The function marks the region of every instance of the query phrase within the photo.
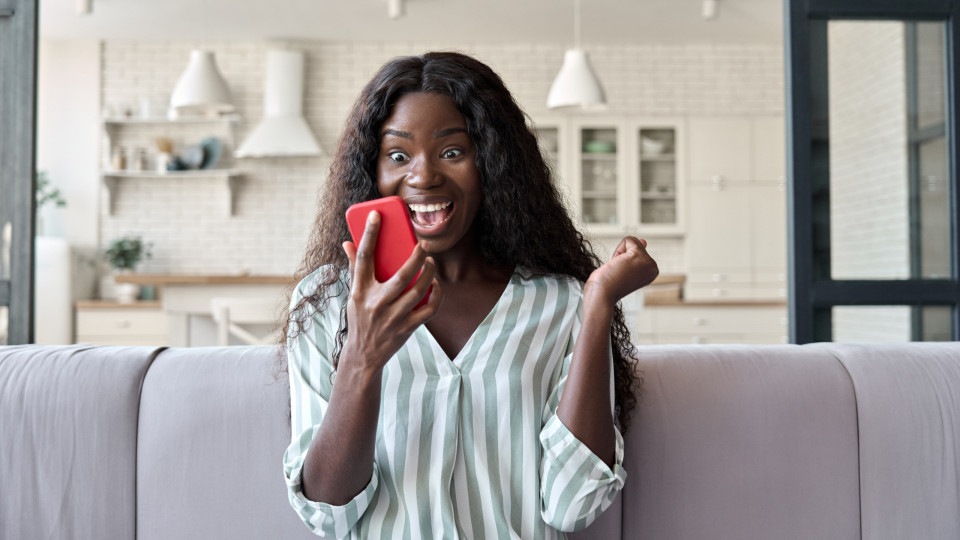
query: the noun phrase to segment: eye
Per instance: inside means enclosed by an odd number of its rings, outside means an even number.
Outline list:
[[[396,163],[403,163],[409,160],[409,156],[408,156],[403,152],[398,151],[394,151],[387,154],[387,158]]]
[[[457,157],[463,154],[463,151],[459,149],[449,149],[444,151],[441,155],[442,158],[448,159],[452,159]]]

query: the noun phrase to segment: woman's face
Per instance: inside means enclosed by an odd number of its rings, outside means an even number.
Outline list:
[[[449,97],[431,93],[412,93],[401,97],[381,128],[379,157],[377,163],[378,188],[382,196],[397,195],[406,202],[416,234],[425,244],[426,252],[433,254],[443,253],[471,239],[469,233],[478,212],[482,196],[479,172],[475,164],[475,149],[467,131],[466,120]]]

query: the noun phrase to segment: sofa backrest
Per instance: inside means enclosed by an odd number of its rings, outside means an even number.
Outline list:
[[[615,503],[588,529],[569,535],[572,540],[619,538],[670,539],[913,538],[960,539],[960,343],[891,345],[661,346],[641,348],[640,366],[645,380],[642,401],[626,440],[627,484]],[[287,504],[280,459],[290,438],[287,378],[274,378],[277,351],[272,347],[231,347],[155,350],[147,347],[0,347],[0,538],[104,539],[313,538]]]
[[[623,538],[666,539],[686,538],[807,540],[816,538],[851,539],[860,538],[856,401],[851,382],[841,364],[826,351],[791,345],[775,346],[662,346],[641,349],[640,367],[644,375],[643,402],[627,441],[628,478],[624,493]]]
[[[286,376],[275,378],[276,346],[168,349],[158,356],[145,379],[141,401],[137,464],[137,540],[272,539],[315,539],[288,504],[282,469],[282,455],[290,439],[289,410],[289,388]]]
[[[138,411],[141,384],[157,351],[148,347],[115,347],[105,348],[85,346],[60,347],[0,346],[0,539],[129,539],[135,536]]]
[[[913,344],[861,345],[820,344],[809,346],[815,350],[825,350],[838,359],[849,374],[856,394],[858,424],[861,515],[863,539],[960,539],[960,343],[911,343]]]

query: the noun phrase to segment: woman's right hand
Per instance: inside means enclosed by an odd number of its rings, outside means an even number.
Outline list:
[[[433,258],[428,258],[419,241],[411,255],[396,274],[383,283],[377,282],[374,272],[374,255],[381,222],[379,212],[370,212],[359,247],[348,241],[342,245],[349,259],[352,278],[347,308],[348,334],[341,356],[341,367],[346,367],[345,362],[363,370],[379,371],[403,345],[414,331],[437,313],[442,299]],[[419,308],[413,309],[433,286],[429,301]],[[416,276],[416,282],[406,291],[407,286]]]

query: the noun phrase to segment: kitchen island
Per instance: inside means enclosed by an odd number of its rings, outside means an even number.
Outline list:
[[[275,299],[275,308],[272,313],[264,313],[264,320],[271,320],[275,322],[261,325],[267,330],[280,323],[285,312],[288,290],[293,284],[293,276],[235,274],[229,275],[166,274],[128,274],[115,276],[117,282],[156,287],[161,308],[167,319],[168,345],[177,347],[190,346],[216,346],[216,328],[212,317],[211,302],[214,298]]]

